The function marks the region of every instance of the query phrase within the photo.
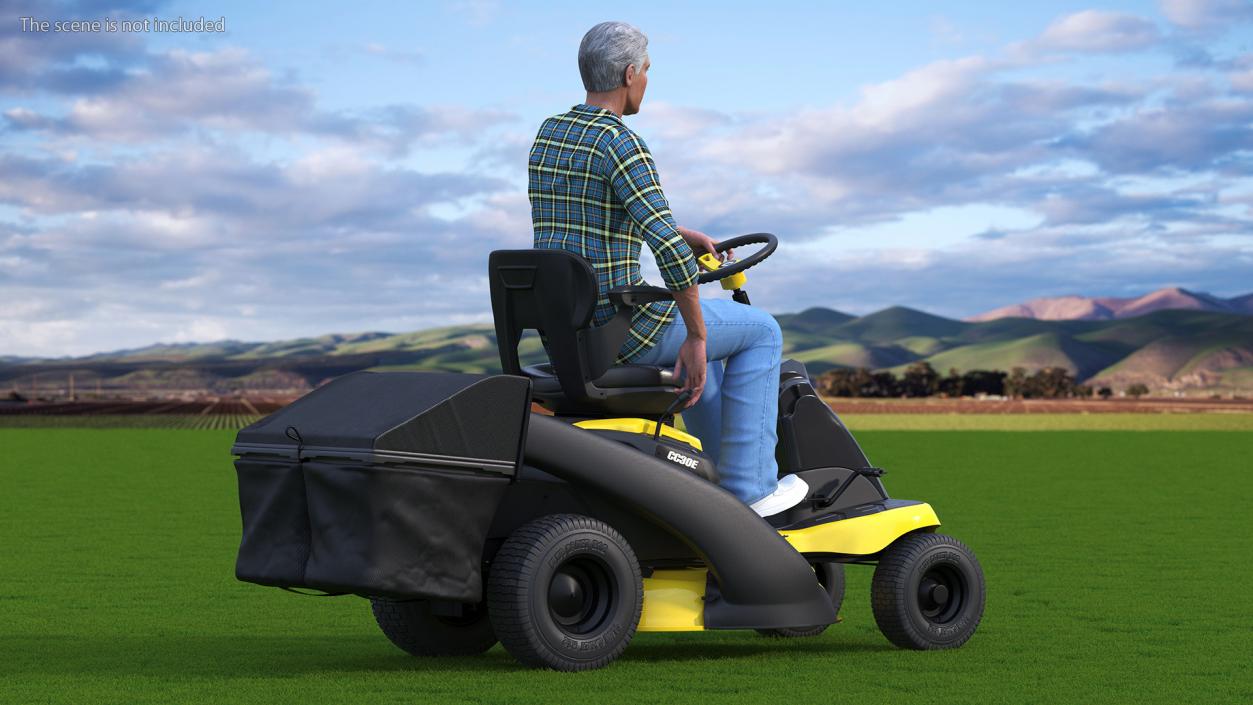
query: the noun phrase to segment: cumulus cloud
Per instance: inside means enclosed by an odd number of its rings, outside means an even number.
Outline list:
[[[264,339],[366,329],[409,330],[484,318],[487,293],[484,272],[487,251],[500,246],[501,218],[492,204],[461,218],[436,218],[423,209],[437,197],[423,192],[434,182],[401,178],[392,182],[360,172],[342,177],[368,179],[360,190],[321,204],[345,182],[315,169],[300,178],[281,173],[268,193],[290,188],[287,200],[274,203],[279,212],[273,216],[247,207],[233,211],[221,206],[184,212],[165,204],[160,193],[140,211],[79,212],[31,233],[0,233],[0,284],[6,301],[45,302],[38,310],[0,306],[0,328],[10,352],[43,354],[86,353],[101,348],[143,345],[158,340],[202,340],[226,337]],[[509,226],[525,236],[526,228],[510,222]]]
[[[419,170],[395,161],[417,149],[461,144],[472,150],[474,137],[516,118],[503,110],[401,103],[326,111],[311,88],[269,69],[248,51],[233,46],[209,51],[155,50],[108,33],[64,34],[52,40],[13,35],[7,22],[0,38],[0,57],[15,58],[0,69],[0,91],[14,101],[0,113],[0,136],[11,148],[0,152],[0,205],[21,215],[0,223],[0,289],[6,304],[0,312],[0,337],[17,352],[52,354],[231,334],[254,339],[369,326],[407,329],[467,320],[466,303],[486,298],[482,261],[504,232],[528,233],[524,196],[511,184],[475,171]],[[19,13],[68,19],[153,10],[142,3],[128,8],[86,4],[14,10]],[[280,159],[254,156],[245,139],[257,133],[283,143]],[[76,88],[63,79],[85,65],[110,80]],[[390,60],[416,60],[420,55],[377,46],[365,51]]]
[[[1234,90],[1246,93],[1253,93],[1253,54],[1245,54],[1233,60],[1229,63],[1227,76],[1231,86]]]
[[[125,68],[143,62],[146,52],[141,39],[131,34],[102,32],[58,33],[54,36],[22,31],[21,17],[52,20],[97,19],[107,14],[117,18],[132,17],[152,11],[160,3],[146,2],[77,3],[73,2],[35,2],[0,0],[0,59],[0,90],[18,92],[50,91],[65,94],[90,94],[109,90],[125,79]],[[97,64],[88,66],[76,62],[81,57],[97,58]]]
[[[1170,22],[1185,30],[1202,31],[1225,29],[1234,24],[1253,21],[1253,4],[1245,0],[1159,0],[1162,12]]]
[[[141,159],[119,160],[109,165],[68,163],[54,158],[36,159],[11,156],[0,157],[0,202],[43,215],[89,214],[87,223],[100,224],[105,214],[132,220],[130,227],[118,228],[117,223],[78,229],[77,238],[99,236],[137,246],[171,241],[181,246],[206,242],[251,241],[264,232],[271,239],[293,236],[311,247],[359,233],[422,231],[434,218],[425,210],[433,204],[495,193],[507,186],[494,178],[455,173],[423,173],[397,168],[382,168],[343,150],[313,154],[288,164],[252,163],[244,155],[213,150],[193,150]]]
[[[703,129],[673,141],[659,127],[656,154],[679,220],[720,234],[772,229],[788,238],[790,252],[754,276],[754,300],[780,311],[827,304],[861,313],[907,301],[948,315],[967,315],[971,301],[1016,301],[1036,295],[1095,292],[1136,294],[1168,284],[1236,293],[1245,290],[1253,256],[1250,209],[1235,213],[1230,206],[1248,200],[1249,159],[1253,154],[1253,98],[1221,89],[1212,66],[1160,78],[1139,80],[1047,81],[1031,76],[1020,55],[1004,61],[983,57],[935,62],[887,82],[864,87],[855,102],[784,115],[727,114],[714,121],[698,114]],[[1039,217],[1029,227],[984,226],[957,244],[905,248],[876,243],[872,225],[961,204],[1002,206]],[[838,281],[835,287],[798,288],[796,281]],[[667,106],[667,120],[683,108]]]
[[[1050,24],[1031,46],[1041,51],[1118,52],[1142,49],[1159,41],[1159,34],[1155,25],[1146,19],[1132,14],[1093,10],[1086,10],[1060,18]]]
[[[109,91],[78,98],[65,115],[50,115],[19,106],[3,113],[9,130],[42,131],[57,135],[136,143],[203,130],[250,131],[287,136],[302,134],[337,139],[398,154],[406,153],[416,142],[439,138],[464,138],[490,126],[512,120],[513,116],[501,110],[475,110],[458,107],[391,105],[365,109],[357,113],[318,111],[314,94],[309,88],[278,78],[245,49],[231,47],[209,52],[193,52],[177,49],[147,57],[143,66],[132,70]]]
[[[781,116],[728,115],[712,121],[702,112],[697,118],[711,128],[683,140],[681,149],[660,130],[659,162],[677,208],[706,214],[720,227],[758,227],[767,219],[804,237],[819,236],[828,226],[875,222],[942,205],[997,201],[1031,208],[1048,188],[1069,178],[1046,180],[1018,173],[1074,156],[1076,150],[1067,145],[1076,122],[1109,111],[1123,111],[1143,100],[1149,88],[1128,83],[1082,85],[1002,76],[1014,65],[973,57],[933,63],[890,81],[864,87],[857,102]],[[668,121],[679,109],[668,108]]]
[[[1118,173],[1140,173],[1158,171],[1185,171],[1225,170],[1234,174],[1249,173],[1249,150],[1253,150],[1253,99],[1215,98],[1198,102],[1173,102],[1164,107],[1144,106],[1124,118],[1114,120],[1090,131],[1067,138],[1066,143],[1071,149],[1082,153],[1108,171]]]

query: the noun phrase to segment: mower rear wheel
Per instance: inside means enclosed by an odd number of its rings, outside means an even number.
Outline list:
[[[636,556],[627,541],[606,522],[580,515],[560,514],[537,518],[516,529],[498,551],[492,563],[487,590],[489,615],[504,648],[523,665],[565,671],[579,671],[603,667],[618,657],[631,641],[640,620],[643,598],[643,584]]]
[[[817,575],[819,584],[827,593],[832,603],[835,613],[838,615],[844,597],[845,587],[845,577],[843,564],[830,561],[810,563]],[[818,625],[807,627],[763,629],[755,630],[763,636],[774,638],[789,638],[818,636],[824,632],[829,625]]]
[[[485,603],[465,607],[462,615],[454,617],[435,614],[429,601],[397,601],[371,598],[371,608],[379,627],[391,642],[413,656],[465,656],[481,654],[497,643]]]
[[[974,633],[982,617],[985,600],[985,581],[981,566],[971,550],[961,542],[945,534],[907,534],[896,540],[883,553],[873,575],[871,595],[874,618],[884,636],[898,647],[918,650],[956,648],[965,643]]]

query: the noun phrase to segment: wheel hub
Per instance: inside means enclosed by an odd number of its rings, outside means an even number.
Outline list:
[[[951,566],[941,565],[928,570],[919,583],[918,592],[918,606],[924,618],[935,624],[942,624],[954,619],[960,610],[964,599],[964,583],[960,573]]]
[[[569,635],[581,636],[594,632],[611,611],[615,599],[608,573],[596,560],[579,557],[558,567],[549,584],[548,593],[548,608],[553,621]]]
[[[948,587],[931,579],[925,580],[920,588],[920,600],[926,608],[932,609],[946,605],[948,603],[950,594]]]
[[[549,588],[549,605],[555,617],[563,624],[575,623],[586,609],[587,598],[585,589],[578,578],[568,572],[560,571],[554,575]]]

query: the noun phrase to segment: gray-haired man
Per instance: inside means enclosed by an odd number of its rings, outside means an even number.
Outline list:
[[[792,474],[778,481],[775,461],[777,392],[782,336],[777,322],[765,311],[722,299],[700,301],[696,284],[697,269],[692,250],[713,252],[716,243],[707,235],[675,224],[647,146],[621,119],[639,111],[648,81],[647,38],[636,28],[623,22],[603,22],[589,30],[580,44],[578,62],[586,92],[586,101],[543,122],[531,150],[528,169],[535,247],[567,249],[588,259],[598,275],[599,294],[593,323],[604,324],[615,312],[606,292],[615,286],[643,284],[638,257],[645,242],[653,252],[667,288],[674,292],[674,300],[637,308],[628,337],[618,355],[618,363],[672,365],[693,397],[682,414],[685,424],[717,462],[723,485],[764,517],[799,504],[809,490],[804,481]]]

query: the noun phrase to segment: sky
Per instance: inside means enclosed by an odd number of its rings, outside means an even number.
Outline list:
[[[898,304],[958,318],[1044,295],[1134,296],[1169,285],[1228,297],[1253,292],[1253,1],[1031,2],[704,2],[630,3],[449,1],[445,2],[0,2],[0,355],[56,357],[174,342],[283,339],[337,332],[404,331],[491,320],[485,265],[491,249],[529,247],[531,232],[525,168],[527,151],[541,121],[584,100],[576,51],[585,30],[608,18],[630,22],[649,36],[649,83],[640,114],[625,118],[651,149],[676,220],[718,239],[761,230],[779,235],[780,250],[749,274],[753,303],[777,314],[820,305],[859,315]],[[159,32],[151,19],[220,21],[224,31]],[[103,22],[97,31],[63,25],[74,19]]]

